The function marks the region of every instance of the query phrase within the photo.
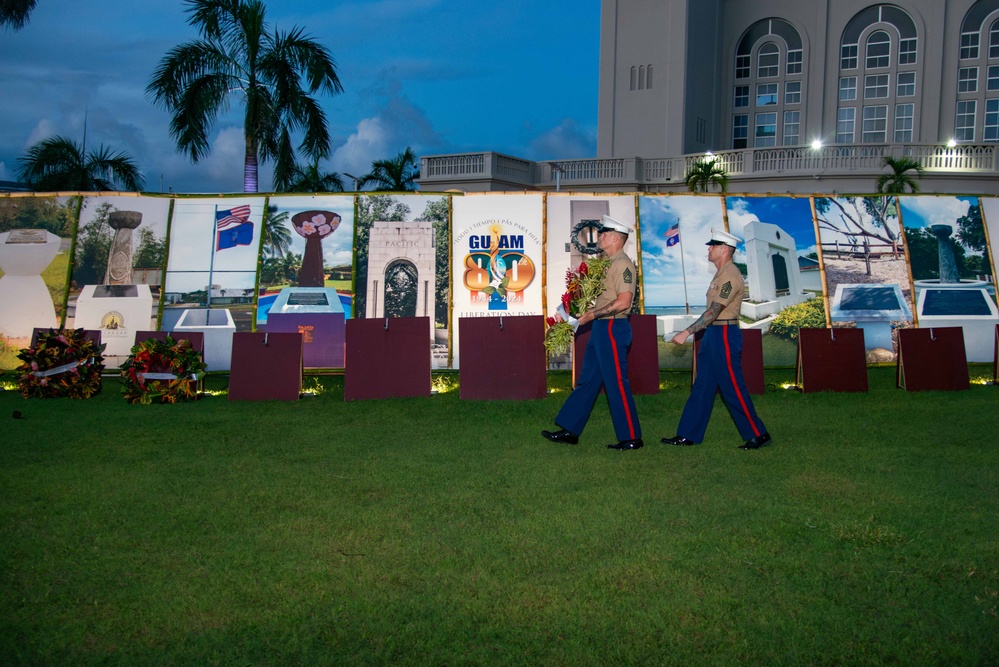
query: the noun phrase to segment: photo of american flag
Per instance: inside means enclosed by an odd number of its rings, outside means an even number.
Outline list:
[[[676,223],[668,229],[665,233],[665,237],[667,240],[666,247],[671,247],[679,242],[679,223]]]
[[[250,215],[250,205],[241,205],[228,210],[220,210],[216,212],[217,230],[223,230],[234,225],[238,225],[247,221]]]

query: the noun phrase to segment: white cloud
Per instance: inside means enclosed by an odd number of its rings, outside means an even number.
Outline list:
[[[43,117],[35,126],[32,130],[27,140],[24,145],[24,149],[26,150],[38,142],[59,134],[55,124],[49,119]]]
[[[941,197],[919,196],[917,197],[906,197],[901,199],[904,217],[906,211],[910,210],[925,220],[927,225],[944,224],[956,229],[956,223],[957,219],[967,214],[971,204],[956,197]]]
[[[7,166],[5,162],[0,162],[0,180],[4,180],[11,181],[15,180],[13,173]]]
[[[592,130],[581,128],[574,118],[564,118],[559,125],[543,133],[531,141],[528,147],[528,157],[535,160],[556,159],[576,159],[590,157],[596,154],[596,133]]]

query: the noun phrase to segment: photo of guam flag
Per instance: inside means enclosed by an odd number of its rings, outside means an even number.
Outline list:
[[[253,238],[253,223],[249,222],[250,205],[241,205],[228,210],[216,210],[216,251],[242,245],[251,245]]]

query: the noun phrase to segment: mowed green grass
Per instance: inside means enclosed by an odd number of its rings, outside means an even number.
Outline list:
[[[771,388],[755,402],[776,443],[758,452],[739,451],[739,437],[720,402],[701,447],[660,446],[659,437],[672,435],[688,391],[687,373],[663,373],[663,392],[636,398],[648,446],[632,453],[605,449],[614,438],[606,403],[601,397],[578,447],[542,440],[567,392],[567,375],[551,374],[552,395],[535,401],[462,402],[456,390],[429,397],[343,403],[341,378],[307,379],[324,393],[295,403],[229,403],[223,395],[175,406],[126,406],[113,380],[91,401],[21,399],[13,390],[0,393],[0,654],[5,664],[333,665],[356,664],[477,665],[987,665],[999,663],[999,454],[996,386],[974,386],[970,391],[910,393],[894,388],[894,369],[872,368],[869,394],[803,394],[776,388],[791,372],[767,372]]]

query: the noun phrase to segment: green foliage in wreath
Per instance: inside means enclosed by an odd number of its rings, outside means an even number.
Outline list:
[[[34,345],[20,350],[17,356],[22,362],[15,371],[21,395],[25,397],[50,398],[66,397],[79,399],[88,398],[102,390],[101,374],[104,369],[103,346],[86,338],[84,330],[80,329],[60,330],[51,329],[39,335]]]
[[[131,354],[121,366],[122,390],[128,403],[150,404],[154,402],[168,403],[198,399],[197,384],[205,374],[206,366],[200,354],[192,348],[189,340],[183,339],[176,341],[168,335],[164,340],[150,339],[139,343],[131,348]]]
[[[787,340],[797,340],[799,328],[825,328],[826,322],[823,299],[817,296],[799,304],[786,308],[780,312],[770,325],[770,333]]]

